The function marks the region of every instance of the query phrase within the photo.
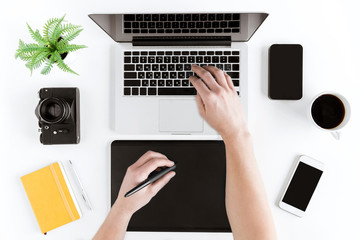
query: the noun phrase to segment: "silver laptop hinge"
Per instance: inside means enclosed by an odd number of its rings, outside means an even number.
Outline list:
[[[164,36],[162,37],[133,37],[133,46],[231,46],[231,36]]]

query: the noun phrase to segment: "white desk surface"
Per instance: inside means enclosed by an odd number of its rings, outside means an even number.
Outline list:
[[[110,126],[111,117],[110,48],[114,43],[87,15],[91,13],[105,13],[191,11],[232,11],[251,12],[262,11],[271,14],[248,43],[249,51],[249,126],[253,137],[257,159],[265,184],[269,202],[276,224],[279,239],[360,239],[359,217],[360,213],[360,156],[359,149],[360,121],[359,117],[360,61],[359,6],[355,0],[303,1],[269,0],[243,1],[238,0],[206,1],[183,0],[179,1],[141,0],[121,1],[44,1],[38,0],[24,1],[7,1],[1,4],[0,25],[1,32],[0,45],[1,92],[0,97],[0,125],[2,130],[0,136],[0,184],[1,188],[0,207],[0,240],[13,239],[90,239],[98,229],[108,212],[110,205],[109,165],[110,159],[110,143],[114,140],[127,138],[113,131]],[[77,169],[94,207],[91,213],[79,200],[84,216],[77,221],[52,231],[46,237],[41,234],[20,180],[21,176],[45,166],[55,161],[71,159]],[[77,57],[71,65],[81,76],[70,75],[54,68],[49,76],[43,76],[36,70],[31,78],[23,62],[13,58],[20,38],[26,42],[31,42],[26,25],[26,21],[34,28],[40,29],[48,18],[62,16],[65,12],[68,22],[82,25],[85,29],[73,43],[88,45],[88,49],[78,51]],[[37,93],[41,87],[62,87],[79,86],[81,95],[81,142],[77,145],[44,146],[39,143],[39,136],[34,109],[38,102]],[[272,101],[267,96],[268,47],[275,43],[300,43],[304,48],[304,97],[298,101]],[[278,208],[277,202],[296,159],[302,153],[325,162],[326,170],[304,218],[298,218]],[[331,135],[316,128],[307,118],[307,109],[310,101],[317,93],[330,89],[343,94],[351,104],[352,115],[340,141],[334,140]],[[133,233],[127,235],[127,239],[232,239],[231,234],[219,234]],[[140,139],[157,137],[135,136]]]

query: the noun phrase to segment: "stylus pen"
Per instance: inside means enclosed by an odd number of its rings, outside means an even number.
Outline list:
[[[70,168],[77,181],[78,187],[80,188],[81,192],[81,194],[82,198],[89,209],[92,210],[92,206],[91,205],[88,197],[85,191],[78,175],[71,161],[72,160],[68,160],[69,162]]]
[[[176,168],[176,163],[173,163],[175,164],[171,167],[169,167],[165,168],[158,172],[156,172],[151,176],[149,177],[144,181],[137,186],[132,189],[125,194],[125,197],[128,197],[142,189],[152,183],[156,181],[168,173]]]

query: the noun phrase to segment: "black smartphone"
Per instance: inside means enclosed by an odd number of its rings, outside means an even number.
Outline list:
[[[303,76],[302,69],[303,71],[303,49],[301,45],[297,44],[275,44],[270,47],[269,52],[269,96],[271,99],[294,100],[298,100],[302,98],[303,92],[302,80]]]

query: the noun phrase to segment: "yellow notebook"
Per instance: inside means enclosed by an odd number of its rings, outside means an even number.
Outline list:
[[[45,233],[51,230],[81,218],[81,213],[62,165],[59,161],[44,168],[21,177],[21,180],[26,192],[39,225],[42,233]]]

